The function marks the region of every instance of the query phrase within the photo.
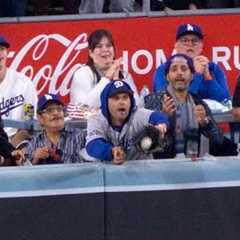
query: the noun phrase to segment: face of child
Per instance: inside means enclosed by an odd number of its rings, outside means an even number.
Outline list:
[[[112,124],[115,126],[121,126],[125,121],[128,116],[130,111],[131,103],[130,95],[127,93],[117,93],[117,94],[113,96],[108,99],[108,108],[111,116]]]

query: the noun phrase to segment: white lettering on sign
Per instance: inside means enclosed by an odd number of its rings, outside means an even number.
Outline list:
[[[239,71],[240,69],[240,61],[239,50],[239,46],[234,46],[234,65]]]
[[[78,64],[73,65],[73,63],[77,58],[83,49],[87,48],[87,34],[83,33],[78,36],[72,41],[66,38],[59,34],[50,34],[48,35],[42,34],[35,37],[25,44],[21,49],[16,55],[11,64],[10,67],[17,70],[22,62],[26,62],[25,58],[30,51],[32,51],[31,59],[27,59],[28,65],[24,66],[21,71],[28,76],[33,80],[34,85],[38,87],[38,91],[39,93],[49,84],[48,91],[54,94],[59,94],[63,96],[67,95],[69,92],[69,85],[73,74],[82,64],[76,63]],[[40,67],[37,73],[33,66],[37,66],[39,61],[46,57],[47,52],[51,51],[50,43],[53,47],[53,41],[63,46],[65,49],[64,51],[56,61],[55,65],[46,64]],[[9,57],[14,56],[14,52],[10,52]],[[62,78],[61,84],[58,83],[61,76]],[[39,87],[39,82],[41,79],[41,84]]]
[[[221,47],[213,47],[212,56],[213,61],[216,63],[222,63],[225,69],[227,70],[231,70],[231,65],[230,67],[229,61],[231,56],[231,52],[229,48],[227,47],[223,47],[223,46]]]
[[[22,72],[31,78],[38,91],[39,94],[46,91],[54,94],[58,94],[62,96],[68,95],[70,90],[70,83],[74,72],[86,62],[85,58],[81,64],[79,59],[81,59],[83,50],[87,48],[87,33],[80,33],[76,38],[72,40],[60,34],[55,34],[41,34],[36,36],[29,40],[26,44],[22,46],[18,52],[10,51],[8,57],[13,59],[10,66],[12,68]],[[152,74],[150,77],[150,72],[166,61],[166,55],[163,49],[157,49],[153,50],[145,49],[138,49],[132,52],[125,50],[122,52],[123,62],[123,70],[127,72],[129,71],[137,76],[138,75],[145,75],[145,78],[152,79]],[[222,46],[214,46],[212,49],[212,59],[214,62],[222,64],[226,71],[230,71],[234,68],[240,70],[240,60],[239,45],[230,47]]]
[[[149,51],[145,50],[137,50],[133,55],[131,60],[131,64],[133,71],[137,72],[139,74],[144,75],[148,73],[152,69],[153,65],[153,57],[151,53]],[[142,68],[141,68],[137,65],[137,61],[139,57],[145,57],[147,61],[146,67]]]

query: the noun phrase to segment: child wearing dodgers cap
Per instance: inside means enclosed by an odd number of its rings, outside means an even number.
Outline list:
[[[120,80],[116,80],[111,82],[106,86],[101,94],[101,112],[89,118],[88,123],[86,149],[90,156],[102,161],[111,161],[116,164],[122,164],[125,160],[142,159],[152,159],[153,155],[138,151],[134,144],[135,139],[139,132],[143,130],[146,125],[150,124],[155,126],[164,135],[167,130],[168,122],[166,115],[160,112],[156,112],[149,110],[137,107],[135,101],[132,90],[126,82]]]

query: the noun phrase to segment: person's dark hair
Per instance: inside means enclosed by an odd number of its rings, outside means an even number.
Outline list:
[[[108,30],[102,29],[98,29],[90,34],[88,38],[88,49],[92,51],[93,51],[102,39],[102,38],[106,37],[112,45],[114,48],[115,51],[115,46],[114,41],[112,35]],[[87,65],[91,67],[91,68],[94,67],[94,64],[92,59],[89,55],[88,58]]]
[[[99,43],[103,37],[106,37],[113,46],[115,50],[115,46],[114,41],[112,35],[108,30],[103,29],[99,29],[95,31],[90,34],[88,38],[88,47],[92,52],[96,47],[98,43],[99,45]]]
[[[88,38],[88,49],[92,51],[93,51],[102,39],[102,38],[106,37],[112,45],[115,52],[115,45],[112,34],[108,30],[104,29],[98,29],[91,33]],[[97,77],[97,81],[98,83],[101,77],[97,71],[94,65],[92,58],[89,56],[88,55],[88,59],[86,64],[89,66],[96,75]],[[121,72],[119,77],[122,79],[123,77],[122,73]]]
[[[184,58],[186,60],[189,67],[192,73],[196,72],[195,71],[192,59],[189,57],[187,55],[178,53],[178,54],[173,55],[166,61],[165,68],[165,75],[167,75],[169,73],[170,67],[174,59],[178,57]]]

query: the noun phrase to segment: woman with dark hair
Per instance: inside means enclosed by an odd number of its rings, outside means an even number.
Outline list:
[[[136,87],[132,78],[128,73],[124,72],[121,68],[122,62],[122,58],[115,59],[115,47],[113,38],[111,33],[104,29],[98,29],[90,34],[88,41],[89,55],[87,63],[76,71],[74,75],[70,91],[70,103],[77,105],[85,105],[96,108],[100,107],[100,95],[105,86],[112,80],[122,79],[128,83],[134,91],[134,96],[138,104],[139,98]]]

